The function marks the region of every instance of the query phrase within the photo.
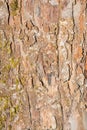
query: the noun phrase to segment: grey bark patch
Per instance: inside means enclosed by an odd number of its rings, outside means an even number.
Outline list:
[[[62,79],[64,82],[68,80],[69,78],[69,66],[68,65],[64,65],[61,72]]]
[[[41,10],[39,6],[36,8],[36,15],[39,16],[40,16],[41,12]]]
[[[71,130],[77,130],[77,121],[75,116],[74,115],[70,117]]]
[[[72,1],[70,1],[66,7],[62,10],[62,15],[61,13],[62,17],[63,18],[71,18],[72,16]]]
[[[52,73],[48,73],[50,74],[47,74],[48,80],[48,84],[51,85],[51,83]]]
[[[59,4],[57,0],[49,0],[49,3],[54,6],[57,6]]]
[[[8,10],[6,4],[2,1],[0,1],[0,25],[5,25],[3,24],[8,23]]]

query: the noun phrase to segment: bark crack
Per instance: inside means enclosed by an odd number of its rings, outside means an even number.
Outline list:
[[[9,2],[10,1],[6,0],[5,1],[7,7],[8,13],[8,23],[9,25],[10,17],[10,13]]]

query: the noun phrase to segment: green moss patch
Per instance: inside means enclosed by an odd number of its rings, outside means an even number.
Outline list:
[[[17,13],[18,7],[18,0],[13,0],[10,5],[12,14],[14,17]]]

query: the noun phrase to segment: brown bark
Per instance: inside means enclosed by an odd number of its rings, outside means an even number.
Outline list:
[[[85,0],[1,0],[0,3],[0,116],[0,130],[87,130],[87,1]]]

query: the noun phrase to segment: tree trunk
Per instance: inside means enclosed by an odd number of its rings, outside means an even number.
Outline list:
[[[0,116],[0,130],[87,130],[87,1],[85,0],[0,0]]]

